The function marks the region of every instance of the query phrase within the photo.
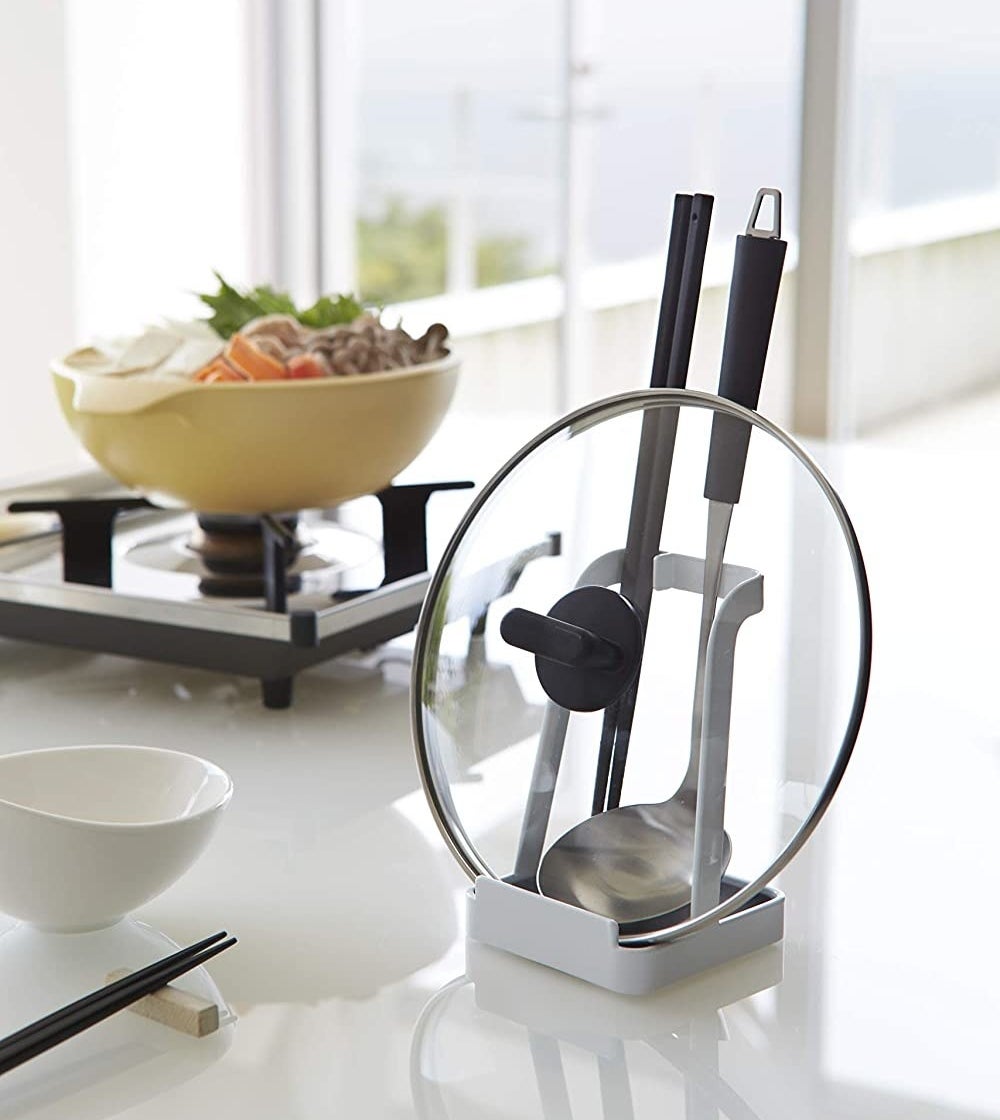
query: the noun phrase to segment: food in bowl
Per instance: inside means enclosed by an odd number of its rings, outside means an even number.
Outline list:
[[[289,296],[264,285],[242,293],[217,274],[219,291],[198,297],[214,312],[210,318],[189,323],[173,322],[149,327],[136,338],[107,341],[76,351],[67,362],[90,376],[193,378],[197,383],[208,384],[308,379],[386,372],[439,361],[449,356],[447,327],[435,322],[417,339],[399,325],[387,327],[378,315],[349,296],[324,296],[308,309],[299,310]]]
[[[164,505],[180,506],[206,513],[279,513],[329,506],[385,488],[420,453],[443,419],[455,391],[459,363],[447,346],[447,329],[436,324],[417,339],[396,327],[388,327],[347,297],[327,297],[303,311],[269,289],[252,289],[251,297],[222,282],[221,295],[203,297],[215,311],[211,319],[152,327],[137,338],[79,349],[51,365],[59,403],[70,426],[94,459],[119,481]]]
[[[304,326],[290,315],[278,314],[255,319],[230,338],[223,351],[194,374],[195,381],[206,383],[311,379],[368,374],[406,368],[440,360],[448,356],[447,328],[436,323],[416,340],[400,327],[386,328],[375,315],[367,314],[349,324],[317,329]]]

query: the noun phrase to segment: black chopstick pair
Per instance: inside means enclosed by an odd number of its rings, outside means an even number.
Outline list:
[[[237,939],[221,931],[209,937],[89,994],[0,1040],[0,1075],[69,1039],[158,990],[237,943]]]
[[[675,195],[650,384],[651,388],[685,388],[688,372],[714,199],[710,194]],[[621,592],[637,612],[645,629],[652,601],[652,564],[659,547],[677,428],[677,410],[646,410],[643,419],[622,572]],[[597,763],[592,809],[594,814],[619,806],[638,687],[638,676],[619,700],[605,711]]]

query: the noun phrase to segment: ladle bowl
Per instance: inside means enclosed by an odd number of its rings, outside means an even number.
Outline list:
[[[694,809],[677,796],[664,803],[623,806],[585,819],[562,836],[545,855],[538,871],[538,886],[543,895],[616,920],[623,928],[655,918],[666,918],[691,903],[695,828]],[[733,849],[728,834],[724,833],[720,876],[726,872]]]

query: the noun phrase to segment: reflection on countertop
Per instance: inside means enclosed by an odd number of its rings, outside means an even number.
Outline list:
[[[781,947],[771,947],[705,975],[648,997],[626,997],[607,992],[484,946],[469,945],[467,976],[448,984],[426,1005],[414,1033],[411,1069],[413,1094],[421,1120],[481,1116],[500,1098],[508,1101],[508,1115],[531,1115],[531,1102],[539,1102],[545,1120],[594,1115],[617,1120],[645,1114],[646,1106],[668,1116],[674,1106],[690,1118],[725,1115],[753,1120],[757,1114],[720,1075],[720,1058],[733,1034],[721,1009],[740,1001],[744,1014],[757,1014],[751,997],[779,983],[782,973]],[[587,1095],[596,1073],[598,1092]],[[656,1055],[662,1060],[656,1076]]]
[[[0,1117],[66,1115],[82,1120],[116,1114],[154,1099],[197,1077],[229,1050],[235,1030],[233,1013],[207,971],[203,967],[185,975],[177,986],[217,1005],[222,1026],[217,1032],[197,1040],[131,1014],[118,1014],[4,1075],[0,1091]],[[105,984],[108,974],[119,968],[135,970],[175,952],[181,946],[145,924],[127,918],[108,929],[82,934],[45,933],[23,924],[10,925],[0,936],[0,1035],[6,1035]]]

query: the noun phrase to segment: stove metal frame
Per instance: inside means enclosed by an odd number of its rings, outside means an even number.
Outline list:
[[[390,487],[376,495],[382,505],[385,578],[377,588],[333,595],[331,606],[318,610],[288,609],[283,550],[287,544],[271,518],[262,518],[265,541],[267,596],[260,609],[207,599],[186,603],[120,593],[113,588],[112,541],[117,514],[127,511],[155,511],[159,508],[131,494],[106,498],[34,498],[8,503],[10,512],[57,512],[63,525],[62,540],[64,583],[56,584],[15,574],[0,575],[0,635],[94,652],[101,652],[259,678],[265,707],[284,709],[292,704],[294,676],[302,670],[348,652],[371,648],[414,629],[429,582],[426,535],[426,503],[435,492],[471,488],[472,482],[449,482]]]
[[[54,585],[28,579],[0,577],[0,635],[13,638],[256,677],[260,678],[265,707],[286,708],[291,705],[294,675],[323,661],[354,650],[370,648],[410,631],[415,626],[430,577],[424,572],[320,611],[292,611],[287,614],[202,603],[179,603],[120,594],[111,589],[74,585]]]

